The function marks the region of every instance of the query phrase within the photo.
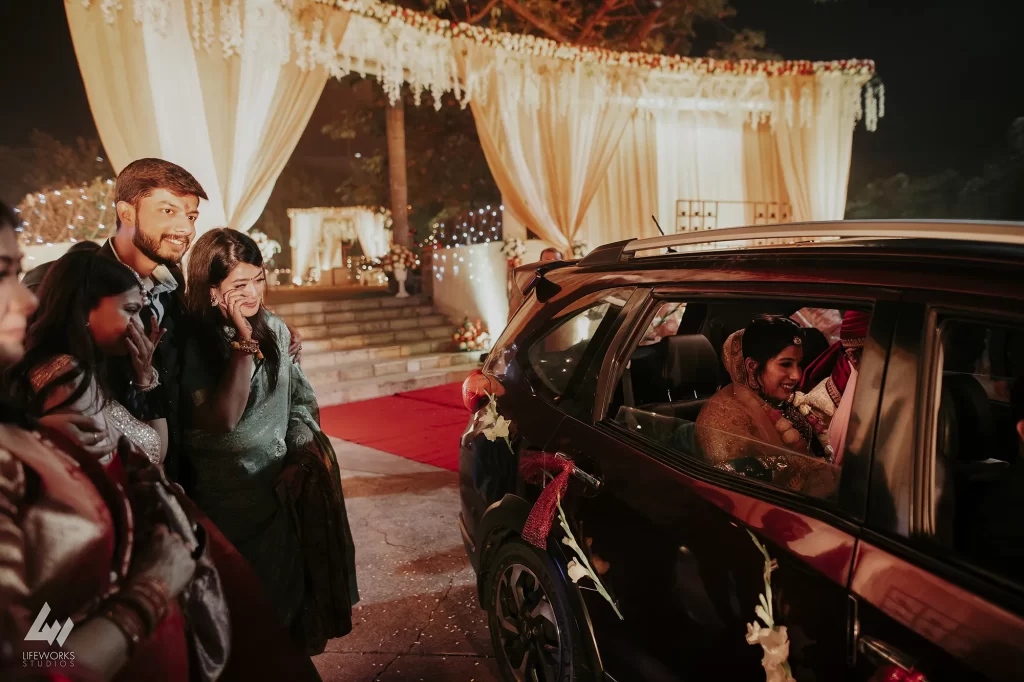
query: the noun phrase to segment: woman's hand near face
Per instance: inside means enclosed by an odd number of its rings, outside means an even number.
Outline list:
[[[160,328],[155,313],[151,318],[151,331],[147,337],[143,327],[136,317],[131,320],[128,327],[128,337],[126,341],[136,378],[136,383],[141,387],[151,386],[156,380],[152,364],[155,352],[166,330]]]
[[[242,310],[243,305],[248,302],[248,298],[244,290],[233,289],[224,294],[220,303],[220,307],[222,311],[227,318],[235,327],[241,340],[250,340],[252,335],[252,328]]]

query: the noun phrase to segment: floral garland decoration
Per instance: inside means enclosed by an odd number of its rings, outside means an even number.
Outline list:
[[[274,257],[281,252],[281,246],[279,242],[269,238],[264,232],[257,230],[249,231],[249,236],[255,241],[259,249],[265,265],[269,268],[273,266]]]
[[[854,59],[816,62],[805,60],[777,61],[743,60],[726,60],[710,58],[695,58],[637,52],[620,52],[598,47],[569,44],[538,36],[509,33],[463,23],[456,23],[420,12],[373,0],[316,0],[322,3],[336,6],[354,14],[386,24],[395,21],[432,35],[448,38],[461,38],[480,45],[498,47],[520,55],[550,57],[576,63],[643,68],[670,73],[783,76],[834,73],[871,77],[875,72],[875,61]]]
[[[526,253],[526,246],[522,239],[515,238],[508,238],[503,241],[502,254],[506,259],[509,268],[514,269],[522,265],[522,260]]]
[[[472,323],[467,316],[453,336],[453,340],[457,343],[460,351],[469,351],[486,350],[490,345],[490,338],[486,325],[479,319]]]
[[[764,624],[764,628],[756,619],[747,625],[746,641],[750,644],[760,644],[764,651],[762,665],[766,673],[766,682],[795,682],[788,660],[790,648],[786,626],[779,626],[774,619],[772,600],[771,574],[778,566],[777,561],[773,560],[767,550],[748,528],[748,533],[765,560],[763,575],[765,586],[765,592],[759,595],[759,605],[755,607],[755,614]]]
[[[510,452],[514,453],[510,439],[510,431],[511,423],[498,413],[496,394],[486,393],[488,401],[480,412],[478,418],[478,426],[482,427],[480,432],[486,437],[489,442],[494,442],[499,438],[503,439]]]
[[[381,259],[381,264],[385,272],[392,273],[397,266],[409,270],[419,265],[420,261],[414,252],[408,248],[399,244],[394,244],[386,255]]]
[[[526,480],[534,479],[538,474],[547,481],[527,521],[527,527],[524,531],[523,538],[541,549],[546,542],[552,519],[540,519],[538,524],[536,517],[547,515],[543,510],[547,507],[545,498],[553,496],[559,524],[564,534],[562,541],[576,556],[569,561],[566,568],[569,577],[576,585],[582,578],[589,578],[593,583],[597,592],[609,603],[620,620],[624,620],[622,613],[602,582],[573,533],[560,502],[562,493],[575,465],[571,461],[542,454],[525,454],[520,460],[520,470]],[[516,454],[511,445],[510,434],[511,422],[498,413],[496,394],[486,393],[488,401],[478,413],[477,427],[489,442],[494,442],[499,438],[505,441],[510,453]],[[528,531],[531,526],[540,533],[538,538]],[[553,476],[549,469],[562,468],[557,476]]]

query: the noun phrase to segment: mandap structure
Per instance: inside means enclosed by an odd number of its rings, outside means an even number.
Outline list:
[[[731,61],[608,51],[456,23],[371,0],[65,0],[73,42],[98,132],[116,171],[139,156],[161,156],[189,168],[211,196],[201,213],[199,230],[223,224],[245,231],[256,221],[312,113],[327,79],[354,72],[378,79],[394,102],[405,86],[426,106],[440,107],[442,96],[450,95],[472,110],[482,147],[503,200],[505,237],[525,236],[525,227],[566,254],[581,241],[593,246],[613,240],[658,235],[652,214],[667,232],[772,222],[842,219],[845,208],[853,132],[859,122],[872,131],[884,112],[884,91],[870,60],[809,61]]]

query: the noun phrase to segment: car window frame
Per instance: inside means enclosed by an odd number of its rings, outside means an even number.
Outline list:
[[[988,326],[1014,327],[1024,330],[1024,314],[1004,310],[990,312],[980,311],[973,305],[969,308],[944,304],[926,306],[927,360],[921,370],[926,373],[923,383],[932,389],[927,395],[932,403],[922,406],[919,417],[923,430],[919,455],[922,460],[922,467],[928,476],[924,485],[915,490],[916,507],[922,510],[921,514],[913,516],[911,533],[927,535],[937,533],[936,510],[937,497],[935,489],[936,455],[939,401],[936,391],[942,371],[941,367],[942,331],[940,322],[951,320]],[[937,555],[944,555],[952,563],[966,568],[984,579],[1008,586],[1011,590],[1024,596],[1024,583],[1019,584],[957,555],[952,549],[945,549],[932,540],[929,544]]]
[[[579,387],[583,385],[591,367],[600,364],[598,351],[603,342],[594,347],[589,342],[583,355],[590,358],[581,362],[570,377],[565,392],[556,396],[549,388],[536,385],[541,379],[537,377],[530,361],[529,352],[532,347],[555,328],[555,320],[569,309],[577,308],[576,315],[598,302],[612,291],[619,289],[629,289],[629,295],[625,297],[624,305],[613,315],[603,318],[601,324],[610,319],[613,327],[607,338],[613,338],[621,325],[624,312],[636,298],[638,286],[632,285],[614,284],[588,292],[576,297],[564,300],[563,304],[546,315],[543,321],[525,335],[516,354],[516,364],[522,368],[524,378],[536,396],[547,404],[571,416],[578,416],[587,412],[586,406],[579,406],[576,399]]]
[[[931,505],[934,498],[934,413],[930,401],[926,409],[922,401],[934,387],[933,379],[941,336],[933,321],[940,315],[952,315],[958,319],[985,322],[994,319],[1024,326],[1024,314],[1011,312],[1020,302],[1010,297],[979,296],[966,292],[914,290],[903,295],[880,407],[880,429],[887,413],[901,408],[898,403],[913,394],[910,434],[894,429],[899,437],[881,440],[876,446],[872,467],[867,514],[863,528],[864,539],[897,556],[992,603],[1024,616],[1024,589],[1011,581],[974,565],[921,534],[927,518],[934,515]],[[907,526],[903,529],[878,513],[878,507],[899,495],[907,508]],[[894,475],[907,481],[907,488],[895,490],[887,483]],[[914,381],[905,381],[912,368]]]
[[[862,428],[868,434],[860,451],[850,461],[851,477],[842,477],[837,501],[832,503],[714,468],[691,457],[633,434],[610,421],[606,411],[626,362],[639,343],[658,307],[667,300],[687,302],[762,299],[798,300],[806,304],[820,301],[833,307],[837,304],[869,307],[873,310],[870,336],[880,336],[884,339],[876,350],[879,358],[876,368],[883,377],[888,365],[888,357],[895,320],[887,307],[899,299],[900,292],[879,287],[796,282],[743,284],[715,282],[662,285],[653,288],[649,297],[639,305],[630,325],[620,327],[602,364],[591,366],[591,372],[598,371],[602,378],[595,396],[592,426],[641,453],[696,479],[795,510],[821,515],[850,524],[850,529],[863,522],[865,516],[881,393],[875,394],[870,407],[863,406],[864,400],[857,401],[858,414],[865,410],[869,416]],[[848,482],[855,474],[858,484],[852,487]]]

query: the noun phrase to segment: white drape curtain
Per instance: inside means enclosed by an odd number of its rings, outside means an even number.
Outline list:
[[[511,73],[497,68],[486,71],[471,104],[478,133],[488,164],[508,210],[537,235],[568,253],[593,198],[604,179],[606,170],[625,127],[635,109],[635,103],[623,98],[611,99],[593,90],[591,81],[567,64],[550,60],[548,76],[539,83],[535,101],[527,101],[522,95],[522,83]],[[494,58],[494,51],[465,42],[464,49],[455,51],[464,74],[468,65],[477,68],[475,62]]]
[[[857,118],[856,111],[860,104],[860,85],[833,73],[814,76],[789,76],[773,79],[772,88],[778,101],[797,101],[801,95],[813,94],[813,99],[805,98],[811,108],[811,112],[801,112],[801,116],[777,116],[773,128],[783,176],[796,221],[840,220],[844,217],[852,151],[852,138]]]
[[[659,216],[658,193],[658,151],[655,120],[649,112],[641,111],[630,119],[607,169],[602,183],[590,206],[577,237],[591,248],[610,242],[633,238],[655,237],[660,234],[651,217]]]
[[[361,210],[353,216],[355,226],[355,230],[362,250],[365,255],[372,258],[381,258],[387,253],[390,247],[387,233],[384,226],[386,217],[383,213],[366,210]]]
[[[793,221],[791,209],[785,208],[789,201],[774,134],[770,126],[766,123],[755,126],[747,122],[744,126],[744,167],[746,183],[746,200],[754,203],[746,207],[745,223],[751,225]]]
[[[322,68],[304,70],[287,59],[287,43],[282,47],[280,38],[290,19],[290,13],[274,0],[238,0],[246,39],[238,46],[239,54],[224,58],[220,45],[194,47],[185,2],[167,2],[167,21],[143,20],[140,26],[131,10],[117,11],[111,24],[97,8],[86,9],[81,2],[65,2],[69,26],[93,115],[102,141],[116,172],[136,158],[155,156],[177,163],[193,173],[210,197],[200,209],[199,231],[223,225],[247,231],[260,215],[278,177],[305,128],[329,74]],[[338,41],[347,26],[347,12],[328,12],[326,29]]]
[[[744,171],[744,139],[742,118],[707,112],[682,112],[660,111],[655,113],[656,126],[659,220],[666,233],[682,231],[689,225],[695,229],[732,227],[746,224],[743,204],[718,203],[717,216],[707,217],[706,212],[717,210],[711,206],[676,207],[679,200],[699,200],[723,202],[741,202],[746,200],[746,181]],[[688,213],[701,212],[701,218],[688,221],[678,213],[684,210]]]
[[[311,212],[301,212],[290,215],[291,221],[291,234],[289,243],[291,248],[292,258],[292,281],[296,284],[302,284],[310,275],[310,269],[319,267],[319,256],[323,219],[323,214]]]

